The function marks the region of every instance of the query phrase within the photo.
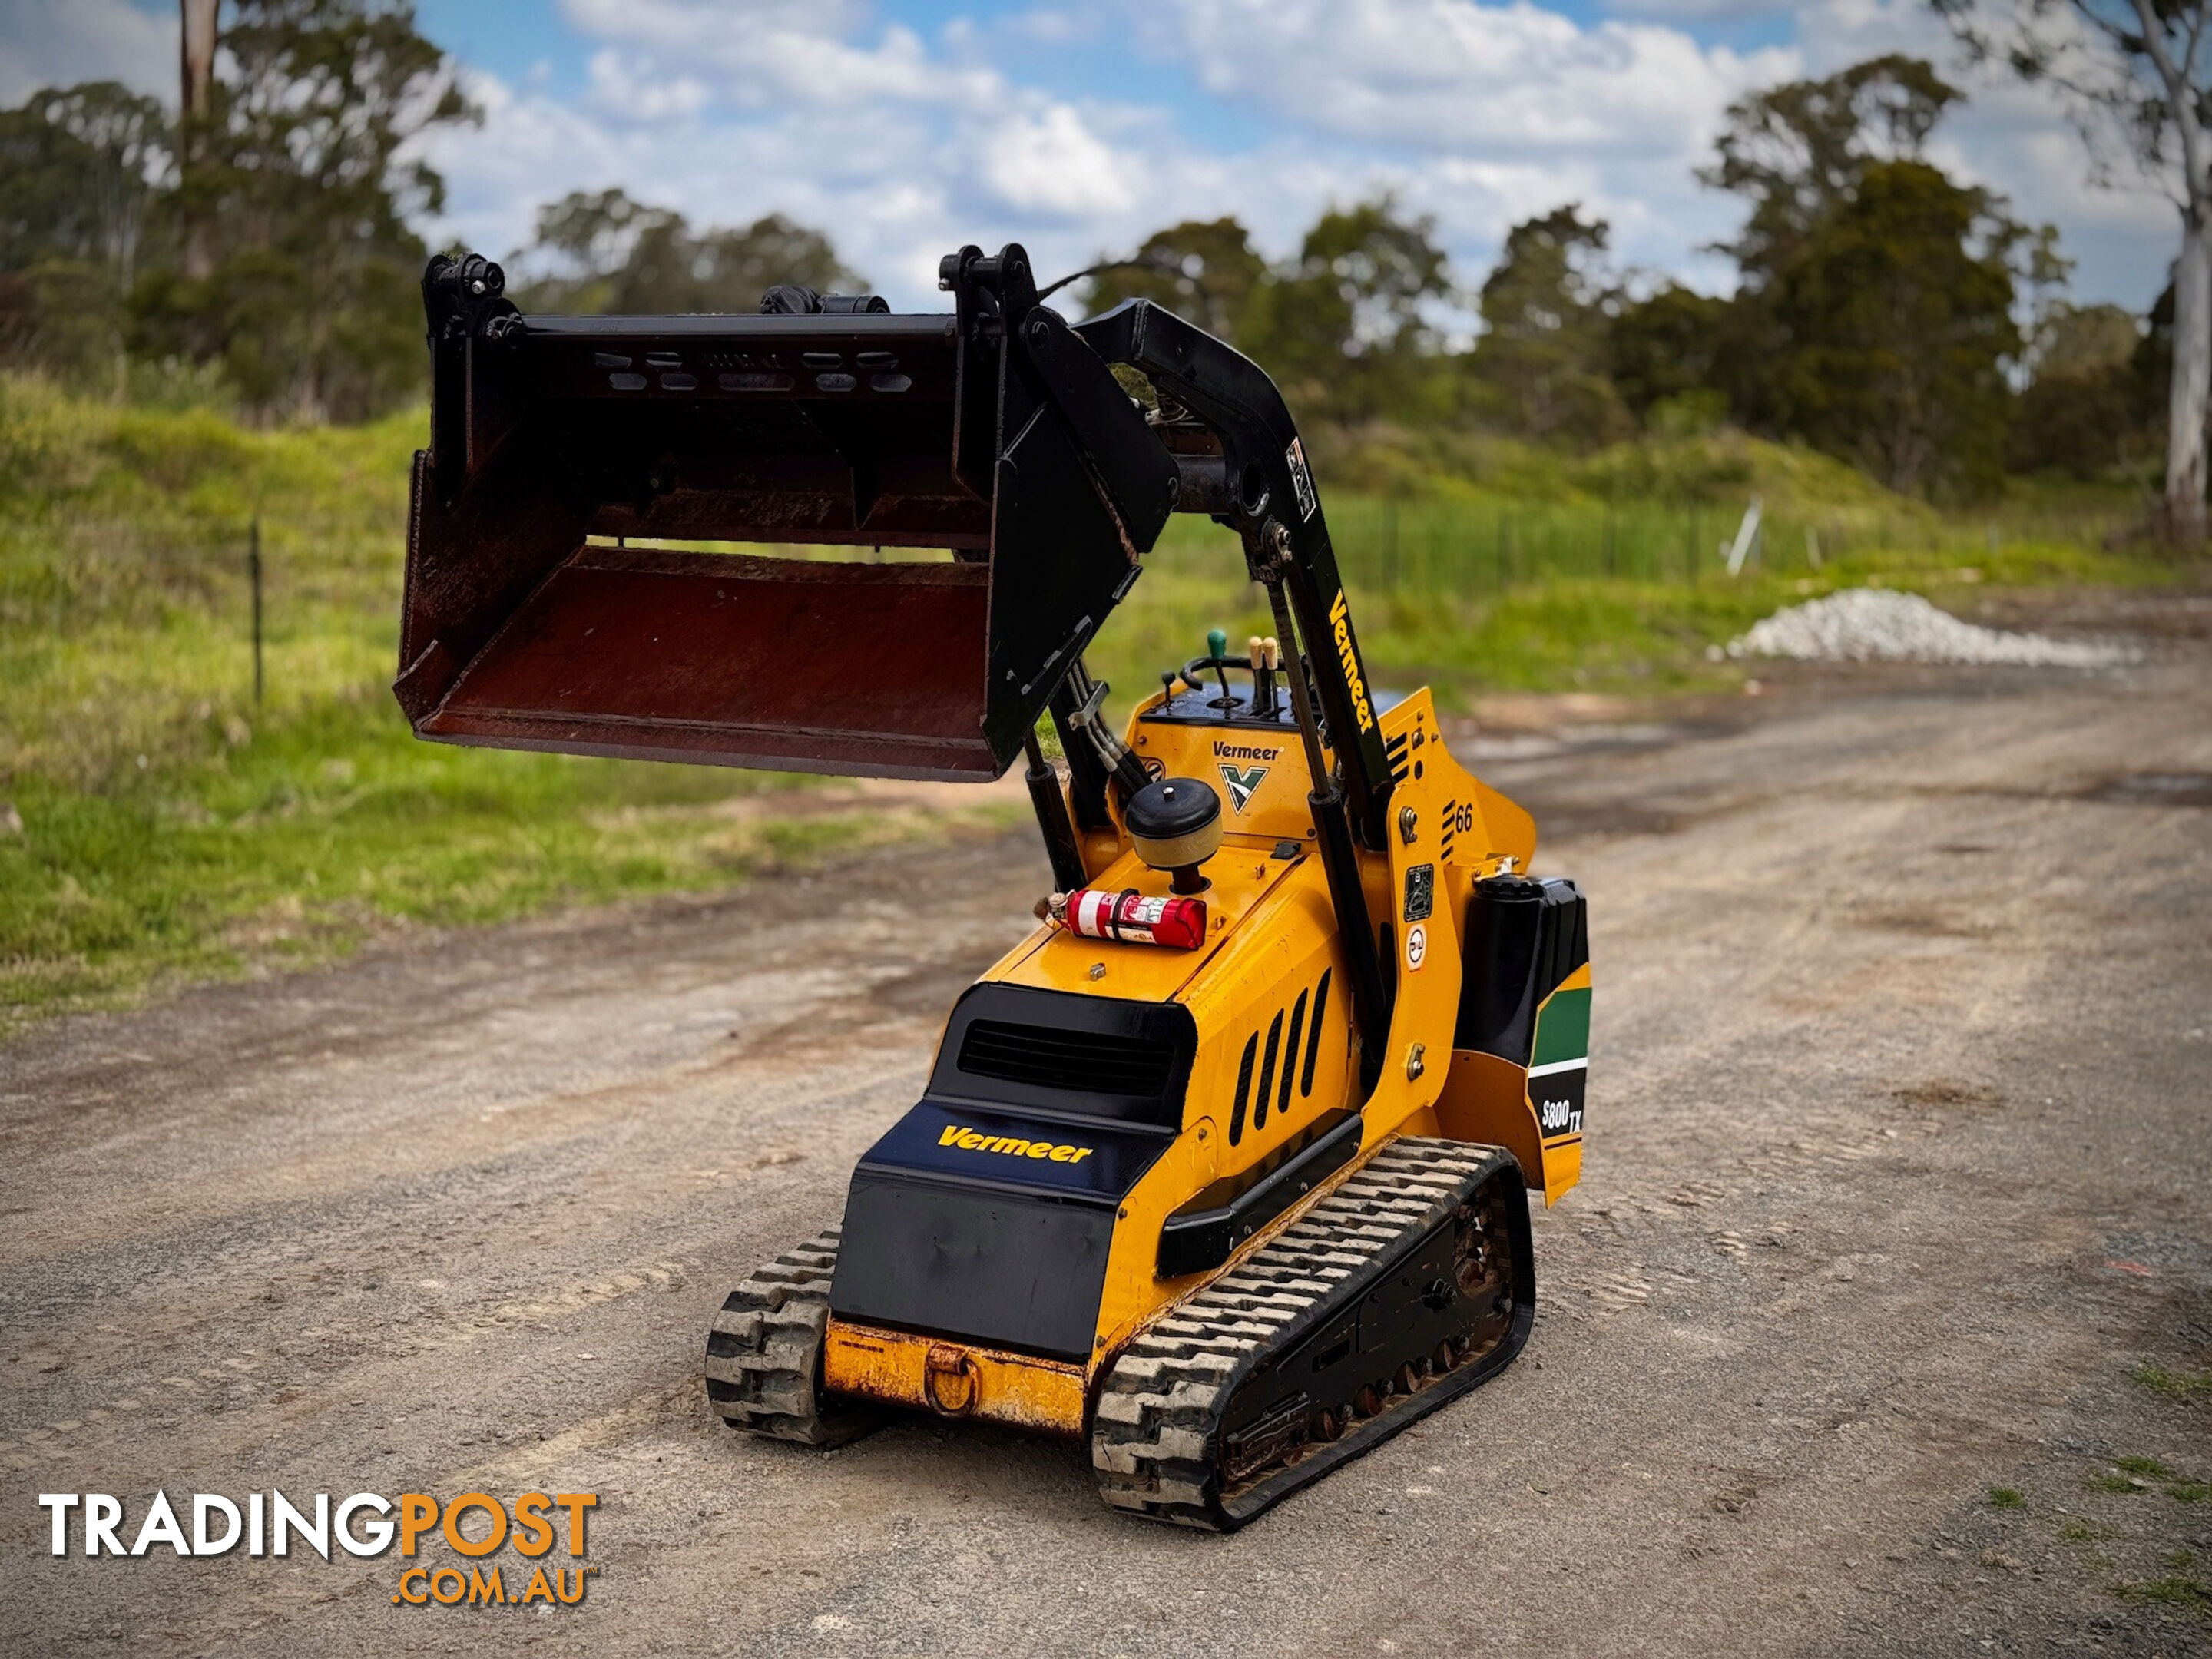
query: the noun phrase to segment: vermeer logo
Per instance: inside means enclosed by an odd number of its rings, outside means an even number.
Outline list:
[[[988,1136],[981,1132],[953,1124],[941,1132],[939,1146],[1012,1157],[1048,1160],[1064,1164],[1076,1164],[1093,1154],[1094,1148],[1005,1136]]]
[[[1346,599],[1340,589],[1330,612],[1334,640],[1360,728],[1364,731],[1372,729],[1373,724],[1369,697],[1358,665],[1351,635]]]
[[[1267,769],[1265,766],[1255,766],[1242,771],[1231,765],[1223,764],[1219,769],[1231,794],[1234,810],[1241,812],[1265,779]]]

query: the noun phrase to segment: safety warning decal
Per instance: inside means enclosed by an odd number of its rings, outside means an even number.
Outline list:
[[[1426,921],[1433,913],[1435,867],[1433,864],[1423,864],[1408,868],[1406,875],[1403,919],[1408,924]]]
[[[1286,458],[1299,507],[1301,520],[1310,520],[1317,507],[1317,499],[1310,477],[1300,440],[1294,437],[1287,448]]]

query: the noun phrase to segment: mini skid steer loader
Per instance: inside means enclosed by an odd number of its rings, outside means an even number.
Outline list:
[[[1022,248],[946,258],[951,314],[892,314],[882,300],[773,289],[758,315],[521,315],[482,258],[434,259],[423,279],[434,374],[431,447],[416,459],[398,697],[420,737],[444,742],[900,778],[990,781],[1021,759],[1055,884],[1035,930],[956,1002],[922,1096],[854,1169],[841,1224],[764,1266],[732,1293],[705,1340],[710,1407],[738,1430],[819,1447],[843,1443],[899,1407],[1085,1439],[1107,1503],[1137,1516],[1227,1530],[1498,1372],[1526,1342],[1535,1306],[1527,1192],[1554,1200],[1579,1176],[1590,988],[1584,901],[1571,882],[1530,878],[1531,817],[1452,760],[1427,691],[1385,704],[1368,679],[1305,453],[1281,396],[1254,362],[1167,311],[1139,301],[1073,325],[1042,302]],[[1236,532],[1274,628],[1235,655],[1218,632],[1112,731],[1083,654],[1175,511],[1201,513]],[[714,551],[729,544],[876,549],[850,560]],[[1039,743],[1042,720],[1057,733],[1064,775]]]

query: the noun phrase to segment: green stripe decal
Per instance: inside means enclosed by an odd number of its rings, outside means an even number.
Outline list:
[[[1587,1056],[1591,991],[1587,988],[1555,991],[1540,1010],[1530,1064],[1536,1067]]]

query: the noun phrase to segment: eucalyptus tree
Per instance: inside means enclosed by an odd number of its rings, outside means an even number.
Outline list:
[[[1936,10],[1949,20],[1972,59],[2056,89],[2066,98],[2088,152],[2094,178],[2111,185],[2130,171],[2162,187],[2179,212],[2181,234],[2174,275],[2172,369],[2168,391],[2165,507],[2168,533],[2185,547],[2201,545],[2206,536],[2207,404],[2212,394],[2212,0],[1931,0]]]

